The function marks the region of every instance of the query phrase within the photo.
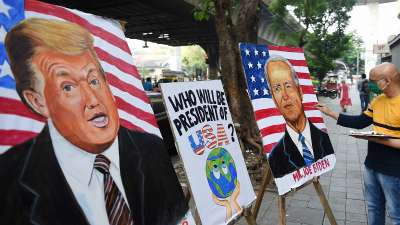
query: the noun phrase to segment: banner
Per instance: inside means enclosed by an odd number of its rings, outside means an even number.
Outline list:
[[[220,80],[213,81],[181,82],[161,84],[162,94],[171,126],[175,137],[178,150],[183,162],[197,208],[203,225],[209,225],[226,224],[237,216],[254,200],[255,196],[246,167],[235,131],[225,94]]]
[[[171,225],[192,223],[191,215],[188,211],[188,205],[165,148],[151,107],[142,86],[141,79],[136,68],[119,22],[74,10],[33,0],[2,0],[0,4],[0,176],[2,183],[0,187],[0,221],[4,224],[28,223],[37,224],[109,224],[150,224]]]
[[[304,54],[302,48],[291,47],[240,43],[240,51],[249,94],[253,107],[255,116],[262,138],[264,150],[266,154],[280,195],[287,193],[290,189],[298,187],[313,178],[333,169],[336,161],[333,148],[328,135],[321,113],[315,106],[318,102],[314,90]]]
[[[12,28],[23,21],[33,18],[72,22],[81,26],[88,30],[92,34],[94,41],[94,49],[99,59],[101,65],[104,71],[117,104],[121,125],[127,128],[155,134],[161,137],[153,112],[143,88],[140,75],[133,63],[133,59],[124,34],[118,21],[112,20],[75,10],[70,9],[33,0],[12,0],[0,5],[1,9],[0,16],[0,125],[0,154],[4,152],[11,147],[24,142],[38,135],[45,125],[46,119],[35,114],[26,106],[22,102],[16,90],[15,78],[10,69],[10,61],[7,56],[4,43],[5,36]]]

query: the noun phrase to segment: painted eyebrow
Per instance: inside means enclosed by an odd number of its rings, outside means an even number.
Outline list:
[[[106,78],[105,74],[99,64],[99,66],[95,65],[97,64],[90,63],[86,65],[81,68],[82,69],[86,69],[87,71],[86,70],[87,75],[89,75],[93,73],[94,72],[98,73],[99,76],[95,76],[97,77],[104,78],[102,79],[106,80]]]
[[[97,69],[95,68],[89,68],[89,71],[88,69],[87,74],[91,74],[93,72],[97,72]]]
[[[79,69],[82,70],[88,70],[88,72],[92,72],[90,71],[98,69],[97,68],[97,67],[93,62],[89,62],[91,63],[84,65]]]
[[[63,64],[64,63],[55,62],[53,63],[48,66],[48,70],[50,73],[51,74],[52,74],[53,68],[59,65],[62,65],[60,66],[64,67]],[[67,72],[66,74],[64,71],[60,73],[55,73],[56,76],[67,76]]]

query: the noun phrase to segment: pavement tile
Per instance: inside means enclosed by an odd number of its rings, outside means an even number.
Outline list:
[[[364,197],[363,193],[357,193],[347,192],[347,198],[350,199],[360,200],[364,200]]]
[[[291,207],[287,209],[287,213],[286,220],[289,222],[299,223],[303,223],[312,225],[317,224],[322,224],[324,215],[323,210],[314,209],[301,207]]]
[[[345,221],[343,220],[336,220],[337,224],[340,225],[346,225]],[[331,224],[328,219],[328,218],[325,217],[323,225],[331,225]]]
[[[346,192],[346,187],[344,186],[339,186],[332,184],[330,188],[330,191],[337,192]]]
[[[366,210],[365,202],[366,201],[362,200],[346,199],[346,212],[350,212],[357,213],[365,214]]]
[[[356,213],[346,212],[346,219],[347,221],[351,221],[358,222],[367,223],[367,221],[366,214],[360,214]]]
[[[333,210],[333,213],[336,220],[343,220],[343,222],[346,218],[346,214],[345,211],[343,211]],[[325,216],[325,219],[329,221],[330,220],[326,217],[328,216]]]

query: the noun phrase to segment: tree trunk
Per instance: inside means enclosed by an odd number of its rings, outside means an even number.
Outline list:
[[[209,79],[213,80],[218,78],[218,69],[219,65],[218,61],[219,57],[218,46],[217,44],[214,44],[210,45],[203,45],[201,46],[205,51],[207,55],[208,61],[207,59],[208,69],[208,79]]]
[[[218,37],[222,79],[234,122],[241,124],[237,131],[238,135],[245,143],[262,152],[261,140],[258,131],[249,97],[246,91],[247,87],[242,66],[238,42],[256,42],[257,32],[257,8],[260,0],[242,0],[239,4],[237,17],[234,24],[231,12],[232,4],[231,0],[214,0],[215,6],[215,24]]]

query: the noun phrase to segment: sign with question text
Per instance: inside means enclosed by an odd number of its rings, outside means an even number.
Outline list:
[[[255,199],[255,195],[246,167],[235,131],[226,97],[220,79],[211,81],[179,82],[161,84],[164,102],[179,153],[182,159],[200,217],[202,225],[213,225],[226,224],[242,213],[244,208],[250,205]]]

